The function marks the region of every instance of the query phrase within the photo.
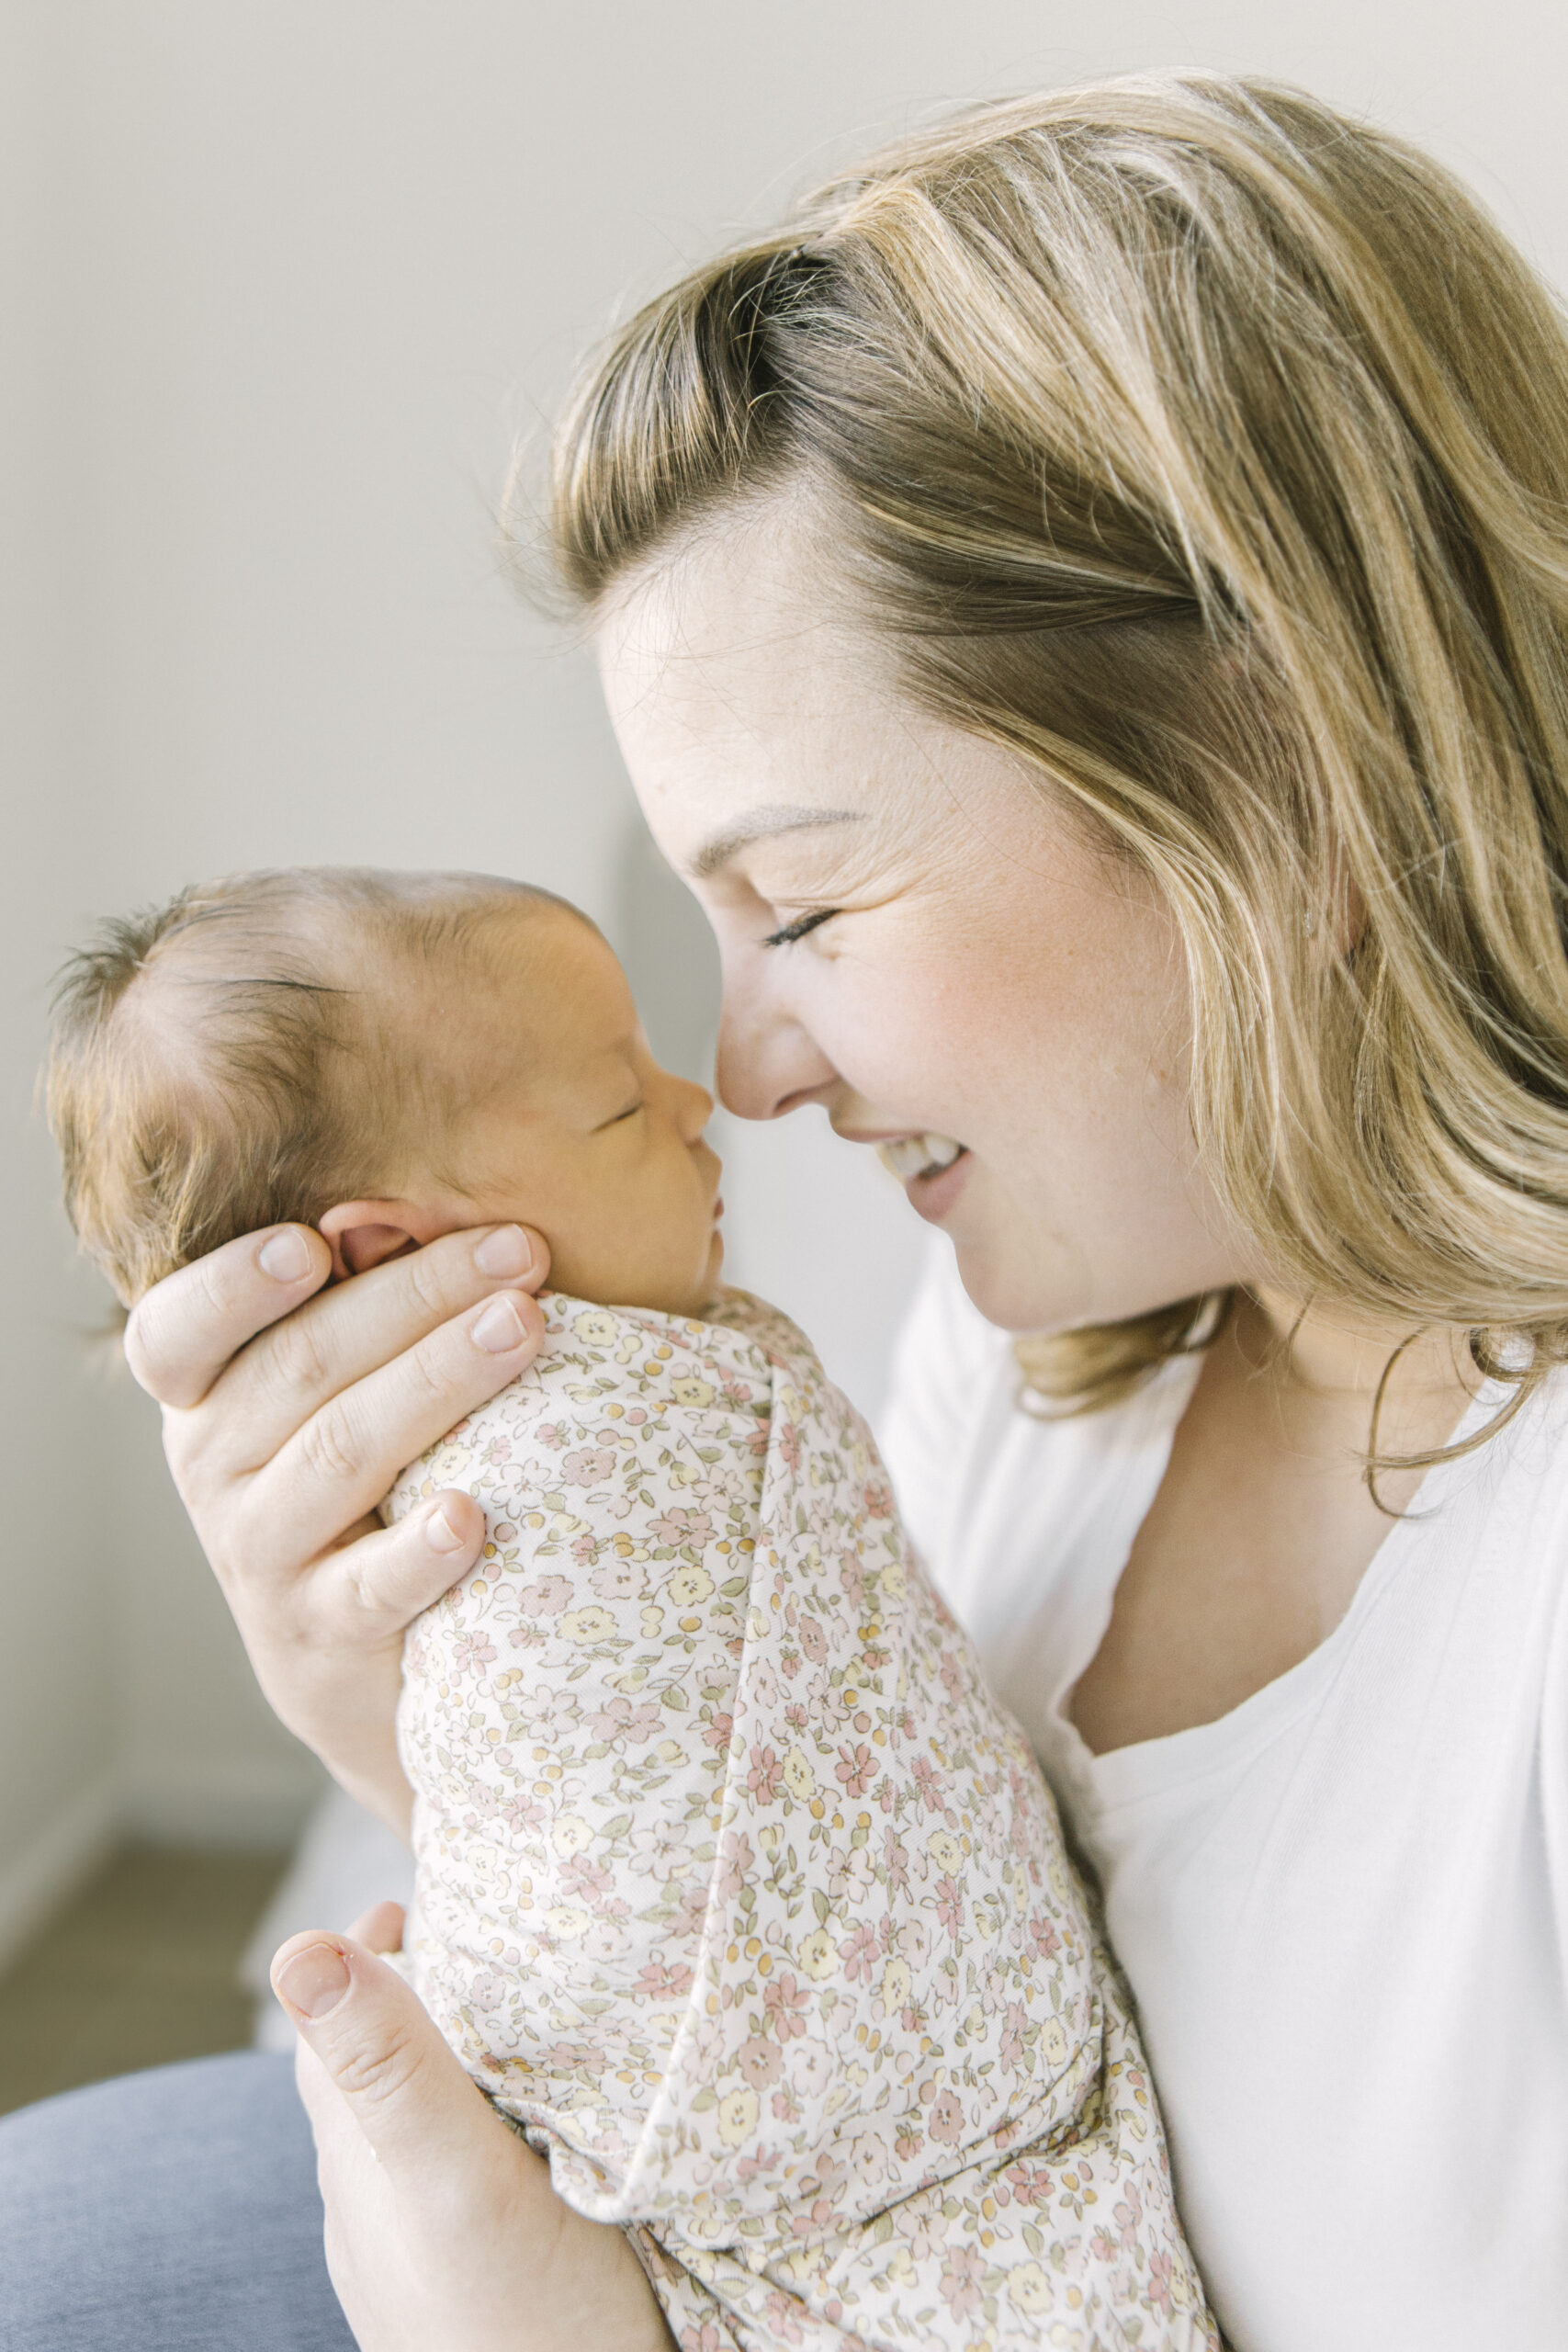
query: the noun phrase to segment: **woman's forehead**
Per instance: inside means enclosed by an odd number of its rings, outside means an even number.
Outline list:
[[[612,700],[618,707],[648,699],[710,724],[717,710],[740,704],[750,714],[775,700],[791,701],[804,682],[825,672],[873,684],[886,667],[869,634],[854,626],[851,600],[836,581],[825,537],[780,498],[749,504],[688,533],[646,565],[607,600],[597,632],[601,665]]]
[[[770,532],[753,516],[681,549],[668,567],[647,572],[619,595],[600,623],[599,650],[607,707],[634,783],[659,835],[684,865],[711,862],[713,843],[735,839],[745,827],[776,832],[778,811],[794,812],[788,821],[831,823],[886,804],[908,787],[920,765],[912,739],[921,718],[889,682],[887,660],[864,631],[852,625],[819,561],[814,577],[803,559],[813,544],[793,531]]]
[[[608,709],[638,798],[667,858],[687,879],[700,882],[730,864],[744,871],[753,843],[769,876],[861,871],[917,848],[961,850],[975,824],[1034,841],[1046,828],[1035,775],[1018,755],[931,713],[898,683],[889,645],[878,640],[836,579],[821,506],[778,492],[705,526],[626,585],[604,610],[598,648]]]

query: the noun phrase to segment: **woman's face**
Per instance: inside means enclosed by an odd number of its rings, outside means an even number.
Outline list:
[[[726,1104],[755,1119],[820,1102],[841,1136],[884,1148],[917,1210],[951,1238],[968,1294],[992,1321],[1022,1331],[1122,1318],[1237,1279],[1240,1260],[1193,1158],[1186,1100],[1188,1015],[1183,963],[1174,926],[1147,885],[1105,854],[1021,760],[929,717],[893,684],[886,659],[846,621],[804,513],[781,496],[703,534],[619,592],[602,621],[599,644],[609,709],[638,796],[660,849],[703,902],[721,945],[726,987],[716,1078]]]

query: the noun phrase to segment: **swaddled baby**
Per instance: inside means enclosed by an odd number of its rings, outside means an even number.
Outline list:
[[[593,927],[561,902],[498,880],[323,870],[253,876],[190,894],[76,960],[56,1033],[51,1097],[77,1231],[128,1300],[173,1266],[239,1233],[288,1218],[317,1224],[344,1276],[455,1228],[514,1218],[542,1230],[553,1251],[546,1347],[532,1369],[404,1473],[383,1509],[392,1518],[454,1487],[483,1504],[488,1538],[478,1567],[410,1630],[398,1732],[414,1797],[415,1892],[403,1966],[479,2085],[549,2158],[558,2190],[584,2214],[629,2226],[683,2346],[1197,2346],[1217,2342],[1176,2220],[1161,2129],[1123,1988],[1103,1948],[1034,1761],[917,1566],[867,1430],[783,1316],[719,1284],[717,1160],[702,1137],[710,1099],[654,1063],[617,963]]]

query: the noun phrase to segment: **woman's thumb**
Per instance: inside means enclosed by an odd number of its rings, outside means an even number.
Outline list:
[[[387,1962],[346,1935],[308,1930],[285,1942],[274,1958],[270,1977],[275,1991],[319,2066],[301,2072],[301,2090],[314,2120],[317,2100],[341,2098],[389,2176],[407,2165],[427,2177],[434,2164],[458,2160],[489,2121],[481,2097],[413,1992]]]

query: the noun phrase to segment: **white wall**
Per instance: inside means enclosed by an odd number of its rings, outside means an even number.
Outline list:
[[[55,1886],[107,1834],[108,1775],[115,1746],[103,1620],[107,1585],[84,1515],[92,1477],[73,1418],[80,1394],[72,1316],[94,1311],[52,1213],[53,1164],[27,1119],[37,1052],[36,981],[53,956],[58,906],[68,898],[73,831],[61,805],[69,737],[72,549],[59,524],[71,495],[67,435],[59,429],[63,391],[52,336],[59,267],[39,229],[49,209],[51,175],[46,127],[35,103],[39,74],[33,20],[14,13],[0,17],[0,274],[6,329],[0,348],[0,718],[9,881],[0,931],[0,1097],[5,1108],[3,1184],[11,1229],[0,1262],[0,1443],[4,1444],[6,1536],[0,1556],[0,1950],[10,1920],[23,1928],[50,1902]]]
[[[44,1901],[118,1809],[155,1830],[260,1834],[295,1813],[310,1776],[255,1700],[238,1648],[164,1486],[141,1400],[84,1372],[76,1330],[95,1311],[51,1202],[51,1163],[28,1110],[46,974],[91,917],[230,865],[305,858],[455,863],[527,872],[608,919],[647,972],[669,967],[659,906],[627,865],[626,797],[584,660],[513,605],[491,564],[488,511],[513,430],[547,415],[577,353],[615,310],[854,147],[934,105],[1107,69],[1191,61],[1257,66],[1303,80],[1429,142],[1470,175],[1551,274],[1568,264],[1568,187],[1559,157],[1568,17],[1559,5],[1144,0],[13,0],[3,19],[0,233],[6,244],[4,492],[8,896],[0,1052],[6,1187],[16,1226],[6,1266],[7,1538],[0,1562],[0,1935]],[[897,1200],[831,1144],[799,1135],[744,1137],[730,1193],[738,1263],[829,1335],[829,1353],[869,1395],[913,1241]],[[843,1276],[871,1255],[882,1269],[863,1312]],[[670,1016],[688,1037],[702,1024],[700,977]]]

